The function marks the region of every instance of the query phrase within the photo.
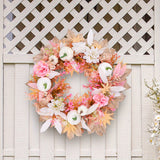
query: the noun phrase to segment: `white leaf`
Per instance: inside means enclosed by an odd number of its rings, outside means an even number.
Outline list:
[[[45,132],[50,126],[51,124],[52,119],[48,119],[45,123],[44,122],[40,130],[41,133]]]
[[[114,87],[110,87],[110,91],[113,92],[120,92],[125,90],[125,88],[121,86],[112,86]]]
[[[103,47],[105,48],[101,48],[99,51],[99,55],[100,55],[104,52],[107,47]]]
[[[55,119],[54,122],[55,127],[59,134],[63,133],[62,132],[62,126],[60,122],[58,121],[60,120]]]
[[[58,112],[55,114],[60,116],[65,120],[67,120],[67,117],[65,113],[61,112]]]
[[[45,107],[43,108],[41,108],[40,111],[37,111],[38,114],[44,116],[52,116],[53,114],[53,110],[49,108]]]
[[[114,97],[118,97],[122,95],[121,94],[120,92],[116,92],[115,94],[114,92]]]
[[[92,113],[98,108],[98,104],[94,103],[96,104],[94,104],[88,109],[87,114],[88,115]]]
[[[83,128],[90,132],[91,130],[90,129],[86,124],[84,120],[84,119],[81,120],[82,128]]]
[[[89,46],[91,46],[93,42],[93,32],[94,31],[90,30],[87,37],[87,42]]]
[[[101,73],[99,73],[100,77],[103,82],[103,83],[107,83],[108,81],[107,76],[105,74]]]
[[[51,71],[48,76],[49,79],[51,79],[55,77],[56,76],[60,75],[60,73],[55,71]]]

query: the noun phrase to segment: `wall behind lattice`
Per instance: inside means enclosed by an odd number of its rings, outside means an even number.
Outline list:
[[[61,39],[66,35],[68,29],[71,29],[77,33],[80,32],[86,36],[89,30],[92,28],[96,36],[96,39],[99,40],[106,38],[109,40],[109,46],[114,48],[122,55],[138,55],[136,56],[143,55],[153,55],[154,51],[154,0],[55,0],[11,0],[4,0],[4,53],[7,54],[9,53],[14,54],[20,53],[25,54],[34,54],[38,53],[41,47],[46,44],[55,36]]]

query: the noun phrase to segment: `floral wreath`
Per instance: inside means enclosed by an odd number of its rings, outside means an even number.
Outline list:
[[[91,29],[86,39],[80,34],[76,35],[72,32],[68,30],[67,38],[60,40],[56,38],[53,39],[48,46],[42,47],[40,53],[33,58],[35,63],[31,80],[27,84],[30,88],[29,96],[31,100],[35,100],[34,106],[36,107],[36,111],[40,116],[40,120],[44,122],[40,131],[45,132],[50,127],[55,127],[60,134],[67,133],[67,137],[70,139],[74,137],[74,135],[79,136],[86,130],[90,133],[96,132],[99,135],[103,135],[106,129],[106,125],[112,120],[113,114],[118,107],[119,103],[126,96],[121,92],[129,88],[126,79],[130,72],[123,63],[118,63],[116,66],[115,63],[119,57],[114,49],[108,49],[107,40],[105,40],[98,42],[93,39],[93,33]],[[77,95],[73,96],[67,92],[71,87],[65,80],[65,76],[69,74],[73,75],[73,72],[82,73],[88,78],[88,84],[84,86],[90,90],[81,96]]]

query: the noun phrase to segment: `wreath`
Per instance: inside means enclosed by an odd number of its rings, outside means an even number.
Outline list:
[[[107,124],[110,124],[110,121],[113,120],[113,114],[118,107],[119,103],[125,98],[123,91],[129,88],[129,86],[126,81],[126,77],[130,74],[130,69],[126,69],[126,64],[120,63],[115,64],[119,57],[114,49],[109,49],[107,43],[107,39],[100,42],[94,40],[93,32],[91,29],[86,40],[81,34],[75,35],[72,31],[68,31],[67,37],[61,40],[55,38],[50,41],[49,45],[42,47],[39,54],[34,57],[33,59],[35,63],[33,69],[33,73],[31,79],[27,84],[30,88],[29,96],[30,100],[34,100],[34,104],[37,114],[40,115],[40,120],[44,122],[39,132],[45,132],[50,127],[55,127],[60,134],[67,133],[67,137],[70,139],[74,137],[74,135],[81,136],[86,129],[89,134],[95,132],[99,135],[103,135],[106,129]],[[88,84],[84,85],[84,87],[90,90],[81,96],[69,94],[69,90],[71,87],[66,81],[66,75],[72,75],[73,72],[82,73],[88,78]]]

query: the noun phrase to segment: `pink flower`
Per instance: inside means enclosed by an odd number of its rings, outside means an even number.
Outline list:
[[[97,94],[93,96],[93,98],[96,104],[97,102],[100,106],[100,107],[104,106],[108,104],[109,98],[103,94],[101,93],[99,94]]]
[[[36,65],[35,63],[33,70],[34,70],[34,74],[35,74],[39,77],[43,77],[47,75],[49,72],[49,67],[47,63],[43,61],[39,61]]]

